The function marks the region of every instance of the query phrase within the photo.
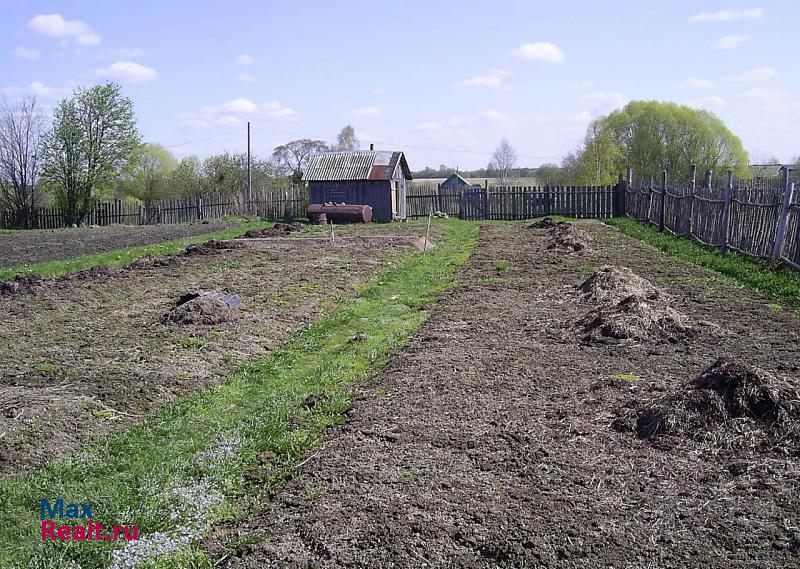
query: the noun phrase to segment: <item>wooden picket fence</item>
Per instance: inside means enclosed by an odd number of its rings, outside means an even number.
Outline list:
[[[97,203],[87,214],[84,224],[103,226],[115,224],[140,225],[181,223],[222,218],[227,216],[242,215],[252,215],[268,219],[300,218],[306,215],[305,211],[308,201],[306,189],[298,187],[283,189],[254,190],[251,201],[244,195],[205,195],[176,198],[156,201],[146,206],[119,200]],[[36,208],[32,213],[32,228],[51,229],[65,227],[64,214],[58,206]],[[14,227],[14,221],[7,212],[0,212],[0,227]]]
[[[407,216],[412,219],[428,216],[431,211],[445,213],[449,216],[469,220],[516,220],[548,215],[561,215],[580,218],[605,218],[623,214],[624,186],[619,184],[603,186],[560,186],[532,187],[526,186],[468,187],[461,189],[450,189],[426,187],[411,188],[407,195]]]
[[[679,236],[689,236],[706,245],[717,247],[724,252],[730,250],[760,258],[780,260],[796,270],[800,270],[800,192],[797,192],[786,168],[781,178],[762,180],[737,180],[729,173],[723,183],[714,184],[710,171],[699,184],[693,171],[689,182],[669,183],[664,175],[659,183],[652,182],[636,184],[626,188],[625,212],[628,216],[657,225],[661,229]]]

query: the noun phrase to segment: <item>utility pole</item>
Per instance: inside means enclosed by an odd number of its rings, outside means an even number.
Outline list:
[[[251,153],[250,130],[250,123],[248,120],[247,125],[247,193],[248,201],[252,205],[252,182],[251,159]]]

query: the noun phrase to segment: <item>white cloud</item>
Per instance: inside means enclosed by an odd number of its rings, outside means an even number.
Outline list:
[[[745,82],[757,82],[766,81],[771,78],[776,74],[776,70],[774,68],[767,66],[766,66],[753,69],[733,77],[733,80]]]
[[[380,111],[377,107],[371,106],[367,106],[362,108],[356,109],[353,112],[355,115],[373,117],[380,115]]]
[[[701,89],[710,88],[714,86],[713,82],[709,80],[690,76],[686,80],[679,83],[676,85],[680,88],[689,89]]]
[[[86,23],[78,20],[66,20],[59,14],[40,14],[33,17],[29,22],[29,27],[35,32],[52,37],[61,38],[68,42],[72,42],[80,45],[89,46],[98,44],[101,37],[94,33]]]
[[[755,20],[763,18],[763,11],[759,8],[745,9],[740,11],[732,10],[723,10],[715,12],[704,12],[698,13],[690,17],[689,20],[696,23],[709,22],[721,22],[737,20]]]
[[[237,56],[234,60],[235,63],[239,65],[252,65],[256,63],[256,59],[249,54],[244,53]]]
[[[503,86],[503,77],[507,76],[511,73],[507,70],[492,70],[485,74],[454,83],[454,87],[463,88],[475,87],[480,88],[499,88]]]
[[[492,108],[474,115],[453,117],[447,121],[447,125],[451,127],[459,126],[472,123],[487,122],[494,122],[509,119],[508,115]]]
[[[690,101],[687,104],[692,107],[699,108],[704,108],[709,109],[726,107],[727,101],[723,97],[717,96],[708,96],[696,100]]]
[[[215,126],[231,126],[240,124],[244,122],[240,116],[245,116],[249,119],[264,118],[286,118],[296,114],[294,109],[283,105],[277,101],[271,101],[264,103],[257,103],[249,99],[240,97],[217,105],[204,105],[198,112],[182,113],[175,116],[181,126],[187,127],[204,128]]]
[[[628,99],[618,92],[593,92],[581,96],[582,99],[595,103],[598,107],[611,110],[623,107],[627,104]]]
[[[238,98],[218,105],[207,105],[201,108],[199,112],[211,114],[233,113],[252,114],[257,113],[260,107],[254,102],[245,98]]]
[[[517,48],[510,51],[510,55],[520,58],[551,63],[563,63],[564,57],[562,50],[557,46],[548,42],[536,42],[534,43],[526,43]]]
[[[579,81],[568,84],[570,88],[578,90],[591,88],[594,83],[590,80],[583,81]]]
[[[571,115],[567,117],[567,122],[574,124],[585,124],[590,123],[593,117],[588,111],[582,111],[582,112]]]
[[[385,92],[386,91],[382,88],[378,87],[373,89],[372,92],[373,95],[383,95]]]
[[[775,89],[751,88],[737,95],[741,98],[751,99],[764,102],[774,102],[786,99],[787,95],[782,91]]]
[[[732,49],[737,47],[749,39],[751,37],[748,35],[729,35],[723,37],[714,43],[714,49]]]
[[[245,82],[253,82],[255,79],[253,75],[246,73],[239,73],[241,74],[237,74],[234,78],[236,81]]]
[[[72,92],[72,88],[68,87],[59,87],[49,86],[39,81],[34,81],[26,86],[10,86],[0,88],[0,93],[13,97],[34,96],[41,99],[51,101],[60,99],[69,96]]]
[[[114,63],[107,67],[95,69],[95,75],[123,83],[137,83],[149,81],[156,79],[158,75],[154,69],[134,62],[126,61],[122,61]]]
[[[18,47],[13,50],[13,55],[19,59],[34,60],[40,58],[40,53],[38,50],[21,47]]]

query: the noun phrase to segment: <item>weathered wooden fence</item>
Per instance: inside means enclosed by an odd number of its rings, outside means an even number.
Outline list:
[[[657,225],[662,229],[679,236],[689,236],[704,244],[717,247],[724,252],[730,250],[761,258],[781,260],[793,268],[800,270],[800,192],[795,192],[795,183],[791,181],[790,170],[784,167],[782,178],[762,180],[736,180],[730,172],[723,181],[714,181],[712,172],[707,172],[703,180],[699,183],[693,170],[688,182],[669,182],[663,172],[661,180],[630,185],[626,190],[625,211],[631,217]]]
[[[407,195],[407,214],[410,219],[425,217],[432,211],[445,213],[450,216],[470,220],[515,220],[547,215],[561,215],[583,218],[604,218],[621,215],[624,196],[624,185],[620,184],[604,186],[563,186],[531,187],[525,186],[469,187],[458,190],[426,187],[413,188]]]
[[[268,219],[276,219],[305,217],[305,211],[308,201],[306,189],[297,188],[254,190],[251,201],[245,195],[202,195],[161,200],[144,205],[119,200],[97,203],[88,213],[84,222],[88,225],[102,226],[116,224],[142,225],[166,223],[179,223],[215,219],[235,215],[253,215]],[[32,212],[32,227],[46,229],[65,227],[64,215],[59,207],[40,207]],[[6,212],[0,212],[0,227],[13,227],[13,221]]]

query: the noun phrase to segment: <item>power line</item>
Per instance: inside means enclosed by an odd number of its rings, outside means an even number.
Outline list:
[[[448,152],[465,153],[484,155],[491,155],[491,151],[476,150],[449,148],[444,147],[426,146],[407,144],[385,141],[381,141],[381,144],[404,148],[410,148]],[[295,132],[261,128],[259,127],[252,127],[253,130],[272,133],[283,134],[307,138],[325,139],[327,137]],[[559,160],[563,157],[552,156],[530,155],[519,154],[518,157],[522,158],[537,159],[550,159]]]
[[[230,131],[232,132],[222,133],[218,134],[199,139],[189,141],[167,146],[163,147],[166,149],[174,148],[186,145],[209,140],[226,136],[234,135],[234,134],[238,135],[239,134],[238,130],[237,132]]]

